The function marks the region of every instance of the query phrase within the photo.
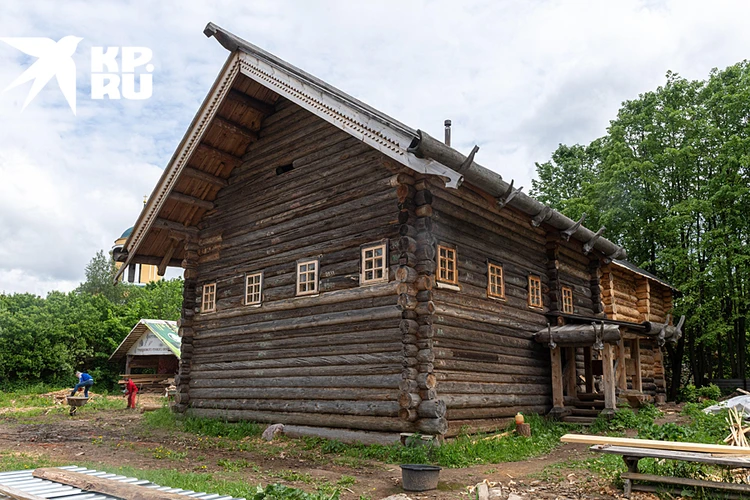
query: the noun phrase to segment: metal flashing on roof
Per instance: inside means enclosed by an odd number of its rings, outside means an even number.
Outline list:
[[[65,484],[33,477],[34,469],[27,470],[4,472],[0,473],[0,485],[11,487],[18,490],[44,498],[59,500],[122,500],[110,495],[87,491]],[[146,480],[140,480],[136,478],[71,465],[59,468],[63,470],[81,473],[104,479],[109,479],[159,491],[183,495],[187,497],[205,500],[246,500],[242,498],[237,498],[230,496],[206,493],[159,485]],[[0,500],[6,500],[10,498],[0,493]]]

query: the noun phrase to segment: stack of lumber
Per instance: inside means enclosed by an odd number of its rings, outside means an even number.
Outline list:
[[[736,455],[750,455],[750,449],[733,446],[696,443],[652,440],[599,436],[585,435],[567,434],[561,437],[561,442],[582,444],[599,445],[624,446],[635,448],[643,448],[676,451],[700,452],[702,453]]]
[[[125,385],[130,377],[141,391],[153,390],[159,392],[164,391],[166,387],[174,384],[174,376],[167,374],[121,374],[118,384]]]
[[[730,427],[730,435],[723,441],[732,446],[742,447],[746,448],[750,447],[746,435],[750,430],[750,426],[745,426],[743,419],[743,414],[735,408],[730,409],[726,420]]]

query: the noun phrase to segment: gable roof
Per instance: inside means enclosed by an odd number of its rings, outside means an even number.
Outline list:
[[[110,361],[117,360],[124,358],[128,352],[142,337],[148,333],[152,333],[179,359],[181,354],[180,347],[180,340],[176,321],[141,319],[120,344],[115,351],[109,358]]]
[[[675,291],[679,291],[677,288],[658,277],[647,271],[635,265],[628,261],[624,260],[614,260],[613,264],[626,269],[636,274],[638,274],[654,281],[662,285]]]
[[[247,146],[257,139],[263,119],[273,114],[277,101],[287,99],[415,172],[440,176],[449,188],[456,188],[466,181],[494,196],[502,206],[509,205],[531,216],[533,225],[547,224],[560,231],[567,238],[572,237],[582,242],[586,251],[595,250],[612,259],[625,257],[625,250],[583,226],[516,189],[500,175],[474,162],[477,146],[468,157],[419,130],[411,128],[281,59],[209,22],[204,31],[207,37],[213,36],[231,53],[143,209],[123,250],[115,258],[126,263],[120,273],[132,262],[158,265],[160,274],[169,266],[180,266],[184,250],[179,242],[197,234],[196,224],[206,212],[213,210],[213,201],[235,167],[241,163]]]

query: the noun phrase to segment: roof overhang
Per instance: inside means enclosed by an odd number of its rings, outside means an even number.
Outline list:
[[[166,203],[172,193],[186,167],[196,153],[217,115],[217,111],[229,94],[236,79],[241,75],[317,116],[415,172],[442,177],[449,188],[457,188],[464,180],[496,197],[501,208],[507,204],[531,216],[533,225],[545,223],[559,230],[565,238],[572,237],[584,243],[584,252],[596,250],[609,259],[625,258],[624,250],[601,236],[601,230],[595,233],[565,216],[516,190],[499,175],[473,161],[477,148],[467,157],[421,132],[405,125],[315,77],[209,22],[204,31],[207,36],[213,36],[231,53],[210,91],[177,148],[139,217],[121,255],[124,262],[117,277],[132,263],[158,264],[161,272],[166,266],[181,263],[172,256],[176,244],[164,245],[158,255],[138,254],[142,244]],[[170,226],[178,231],[187,228]],[[210,203],[202,198],[196,202]],[[192,226],[193,234],[198,230]]]

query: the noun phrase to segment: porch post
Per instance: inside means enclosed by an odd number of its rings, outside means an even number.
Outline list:
[[[616,408],[615,377],[613,363],[613,347],[610,343],[605,343],[602,351],[603,371],[603,379],[605,403],[604,413],[613,413]]]
[[[565,347],[566,357],[566,364],[564,376],[567,395],[572,398],[577,397],[577,371],[575,355],[576,347]]]
[[[616,387],[622,390],[627,390],[627,374],[625,358],[625,351],[624,340],[621,338],[617,344],[616,351],[617,360],[616,365]]]
[[[557,346],[550,350],[551,356],[551,377],[552,381],[553,413],[564,413],[563,381],[561,357],[561,348]]]
[[[594,385],[592,363],[592,354],[591,347],[583,347],[584,358],[585,380],[585,389],[587,393],[594,393]]]

